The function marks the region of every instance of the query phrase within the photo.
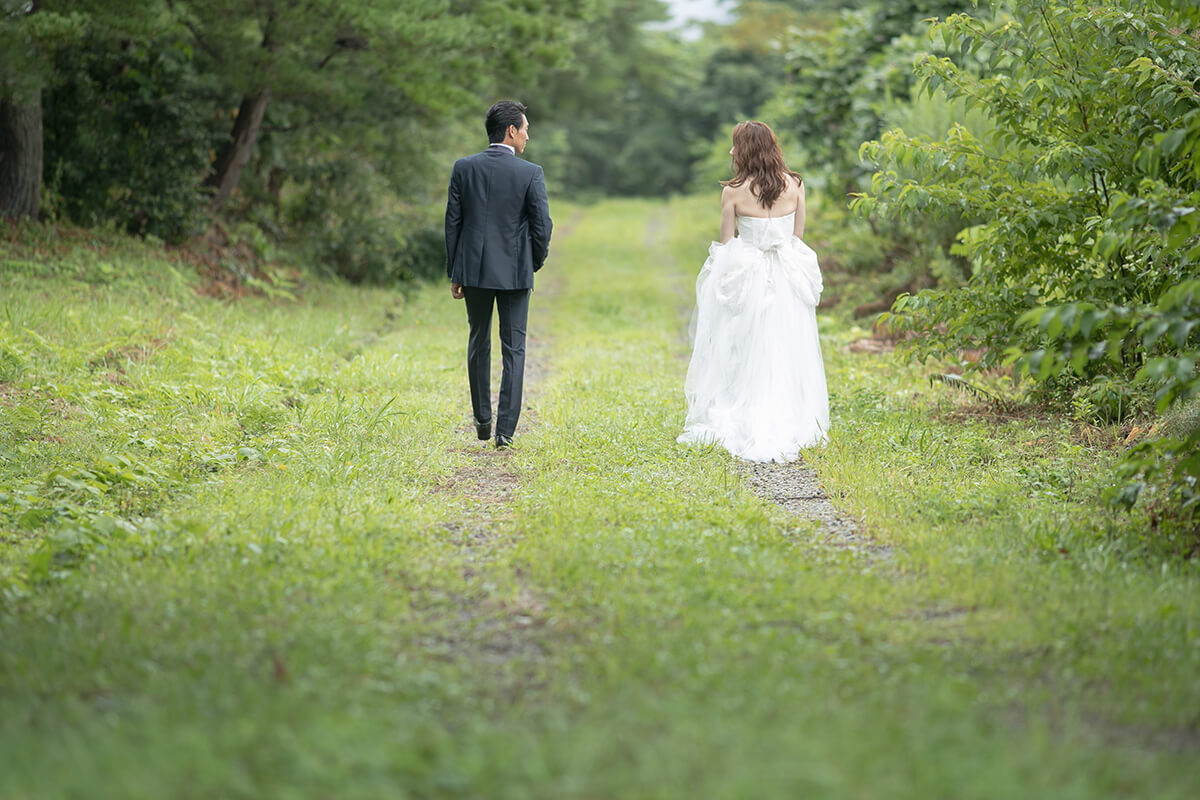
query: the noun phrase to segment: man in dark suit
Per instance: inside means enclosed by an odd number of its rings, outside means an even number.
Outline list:
[[[492,307],[498,309],[503,369],[496,419],[495,447],[509,447],[520,415],[529,299],[535,275],[546,259],[552,229],[542,168],[515,156],[523,152],[529,137],[525,105],[511,101],[500,101],[488,111],[485,124],[490,145],[485,151],[455,162],[449,186],[445,220],[447,271],[454,299],[465,299],[469,322],[468,369],[475,426],[479,440],[487,440],[491,436],[490,359]]]

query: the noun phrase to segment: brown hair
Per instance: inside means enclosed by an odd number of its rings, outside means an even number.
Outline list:
[[[765,123],[758,121],[747,121],[736,124],[732,132],[733,153],[732,164],[735,176],[732,180],[720,182],[724,186],[738,187],[751,180],[751,191],[766,208],[771,208],[787,188],[786,176],[789,175],[802,182],[801,175],[789,169],[785,163],[779,143],[772,129]]]

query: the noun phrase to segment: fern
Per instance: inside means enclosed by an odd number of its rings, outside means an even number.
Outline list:
[[[992,393],[978,386],[967,381],[960,375],[952,373],[934,373],[929,376],[930,387],[939,382],[967,392],[979,400],[994,400],[997,398]]]

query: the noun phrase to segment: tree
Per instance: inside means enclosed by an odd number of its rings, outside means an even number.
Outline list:
[[[11,219],[36,218],[39,210],[43,162],[41,103],[40,90],[35,90],[23,98],[19,96],[0,101],[0,214]]]
[[[221,145],[206,184],[213,191],[212,208],[217,211],[226,204],[250,161],[273,102],[286,101],[290,127],[338,126],[340,118],[351,116],[369,128],[395,123],[394,113],[415,107],[449,111],[456,101],[461,105],[473,102],[479,90],[490,86],[489,73],[519,74],[566,57],[562,44],[571,25],[582,20],[586,4],[531,0],[409,0],[380,3],[363,0],[261,0],[252,4],[236,0],[167,0],[176,18],[209,60],[208,68],[219,77],[236,105],[229,136]],[[377,105],[366,107],[369,97]]]
[[[917,48],[910,35],[923,28],[925,19],[959,11],[971,5],[970,0],[872,0],[832,15],[833,9],[842,4],[795,0],[792,5],[814,9],[806,27],[788,38],[788,77],[766,112],[804,146],[812,162],[823,165],[832,188],[839,193],[858,191],[869,175],[855,154],[860,143],[880,135],[883,103],[907,98],[914,83],[910,64]]]
[[[18,3],[6,2],[1,6],[3,30],[0,43],[6,55],[2,68],[0,86],[0,215],[10,219],[36,218],[39,210],[43,162],[41,87],[37,66],[39,53],[33,34],[36,20],[32,18],[39,10],[39,0],[23,0]]]
[[[39,212],[43,167],[42,91],[60,77],[55,69],[54,56],[59,49],[80,41],[88,31],[107,30],[132,31],[149,24],[157,12],[153,0],[0,0],[0,215],[10,219],[35,218]]]
[[[752,114],[774,90],[782,72],[782,59],[766,40],[792,12],[772,6],[770,14],[740,19],[731,27],[708,25],[701,40],[685,43],[672,34],[647,28],[646,23],[660,21],[664,10],[659,0],[597,0],[599,15],[587,28],[587,35],[572,45],[573,57],[565,67],[540,74],[527,92],[539,102],[537,158],[548,159],[548,178],[567,191],[661,196],[684,190],[692,183],[695,165],[714,135],[728,136],[728,125]]]

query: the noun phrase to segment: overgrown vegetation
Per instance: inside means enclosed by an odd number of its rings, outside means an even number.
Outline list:
[[[965,349],[978,353],[978,370],[1011,364],[1038,383],[1038,398],[1098,422],[1167,413],[1195,421],[1188,402],[1200,395],[1200,285],[1195,281],[1200,255],[1200,98],[1193,81],[1200,68],[1200,15],[1192,5],[1132,1],[1101,4],[1042,1],[993,5],[991,20],[958,14],[930,27],[929,36],[940,51],[961,54],[958,58],[925,56],[916,65],[926,89],[982,110],[993,127],[982,137],[957,123],[943,136],[917,137],[897,128],[863,147],[865,158],[879,166],[870,191],[855,201],[860,211],[908,221],[936,217],[969,220],[952,251],[971,262],[967,281],[900,298],[887,322],[897,330],[914,334],[908,349],[917,356],[955,356]],[[1118,473],[1128,482],[1109,498],[1127,508],[1143,499],[1168,536],[1194,535],[1200,515],[1200,428],[1183,422],[1128,451]]]

